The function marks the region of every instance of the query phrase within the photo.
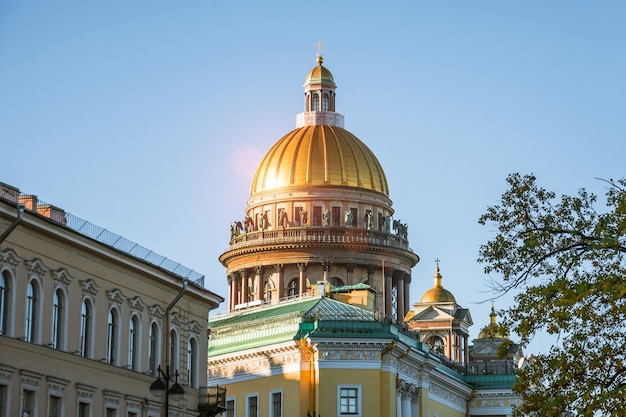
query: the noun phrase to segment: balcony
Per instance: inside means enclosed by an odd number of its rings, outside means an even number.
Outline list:
[[[201,387],[199,390],[200,394],[199,398],[198,409],[201,417],[212,417],[224,412],[226,409],[226,387],[213,386],[211,387]]]

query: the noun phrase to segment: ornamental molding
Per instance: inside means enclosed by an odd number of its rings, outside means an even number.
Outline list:
[[[76,388],[77,396],[84,399],[93,400],[95,391],[97,390],[97,388],[92,386],[80,383],[76,383]]]
[[[49,271],[49,268],[44,265],[42,261],[38,257],[33,259],[25,262],[26,270],[31,273],[41,278]]]
[[[429,389],[429,397],[434,396],[454,406],[463,411],[465,411],[466,405],[466,399],[462,396],[457,393],[438,384],[431,381]]]
[[[93,279],[86,279],[88,280],[83,280],[79,281],[79,282],[82,292],[93,296],[96,296],[100,288],[95,282]]]
[[[189,332],[194,334],[199,335],[201,331],[202,327],[196,320],[194,320],[188,323],[188,328]]]
[[[46,376],[47,383],[49,391],[55,391],[59,393],[64,394],[67,386],[70,382],[70,381],[50,376]]]
[[[185,323],[185,321],[183,317],[177,312],[172,312],[170,315],[171,319],[171,323],[179,327],[180,328],[182,328]]]
[[[39,387],[40,382],[41,378],[45,375],[38,373],[25,370],[19,370],[21,381],[23,385],[28,385],[32,387]]]
[[[165,310],[159,305],[158,304],[154,304],[148,308],[150,316],[159,320],[163,318],[165,314]]]
[[[15,269],[23,259],[19,257],[13,249],[8,248],[0,252],[0,263],[7,265]]]
[[[147,305],[148,304],[144,303],[140,296],[136,296],[127,300],[131,310],[138,312],[142,312]]]
[[[127,297],[123,295],[120,289],[116,288],[112,290],[107,290],[106,293],[109,300],[110,305],[114,305],[121,306],[121,305],[127,298]]]
[[[120,405],[122,396],[122,393],[121,393],[117,391],[107,390],[103,390],[103,396],[104,402],[108,405]]]
[[[291,346],[286,346],[282,348],[252,352],[245,354],[234,355],[216,360],[209,358],[207,374],[209,379],[229,378],[229,379],[240,376],[254,377],[259,375],[268,376],[272,374],[280,374],[284,368],[292,366],[298,366],[301,362],[301,354],[297,347],[292,344]]]
[[[51,272],[51,274],[53,278],[53,280],[66,287],[69,286],[74,278],[70,275],[66,268],[63,268],[63,267]]]

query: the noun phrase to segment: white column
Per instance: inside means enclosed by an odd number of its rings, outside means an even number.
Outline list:
[[[401,387],[397,387],[396,392],[396,417],[403,417],[402,412],[402,391]],[[409,416],[404,416],[407,417]]]
[[[419,407],[420,389],[417,387],[415,387],[412,392],[411,395],[411,412],[410,416],[413,417],[419,417]]]

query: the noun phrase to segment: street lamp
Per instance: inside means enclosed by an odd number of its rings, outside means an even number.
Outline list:
[[[169,401],[170,397],[174,401],[180,401],[184,395],[184,389],[178,382],[179,375],[178,370],[175,371],[174,378],[174,383],[170,388],[169,384],[172,378],[170,374],[169,365],[166,366],[166,372],[163,372],[159,364],[157,371],[157,378],[150,386],[150,391],[152,395],[159,398],[165,396],[165,403],[166,417],[169,412]],[[163,379],[160,379],[162,375]]]

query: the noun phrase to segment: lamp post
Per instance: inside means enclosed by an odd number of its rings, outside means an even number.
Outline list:
[[[180,401],[184,395],[184,389],[178,382],[179,375],[178,370],[175,371],[174,378],[174,383],[170,388],[170,383],[172,376],[170,373],[169,365],[166,365],[166,370],[164,373],[159,364],[157,371],[158,371],[157,378],[150,386],[150,391],[152,395],[159,398],[165,396],[165,415],[169,415],[169,402],[170,396],[173,401]],[[160,379],[162,375],[163,379]]]

